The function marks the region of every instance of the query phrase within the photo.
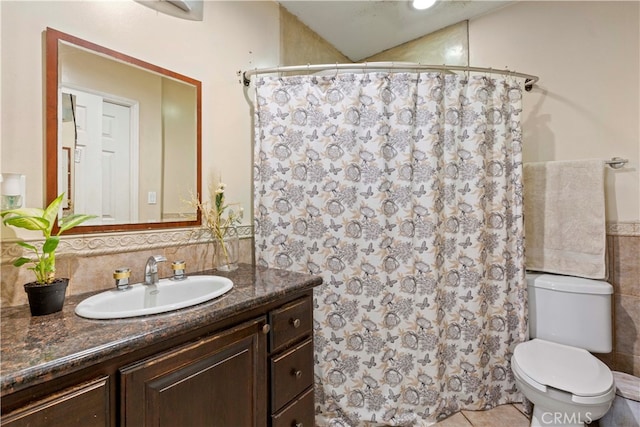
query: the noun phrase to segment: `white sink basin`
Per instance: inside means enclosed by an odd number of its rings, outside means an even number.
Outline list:
[[[90,297],[79,303],[75,310],[76,314],[82,317],[94,319],[107,319],[126,318],[168,312],[202,303],[222,295],[232,289],[234,283],[229,279],[224,277],[208,275],[195,275],[179,281],[167,279],[161,279],[157,285],[136,284],[125,290],[109,290]]]

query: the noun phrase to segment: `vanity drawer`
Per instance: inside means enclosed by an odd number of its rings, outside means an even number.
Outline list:
[[[312,388],[308,390],[300,397],[277,414],[272,416],[272,427],[312,427],[315,425],[314,404],[314,391]]]
[[[309,338],[298,346],[294,347],[283,353],[271,358],[272,411],[276,412],[291,400],[313,384],[313,340]]]
[[[311,333],[312,327],[312,300],[309,296],[292,302],[270,312],[270,318],[271,332],[270,337],[270,350],[273,351],[306,335]]]

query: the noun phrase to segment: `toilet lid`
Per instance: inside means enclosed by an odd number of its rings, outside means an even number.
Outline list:
[[[513,356],[517,364],[528,377],[541,384],[565,391],[578,396],[597,396],[606,393],[613,386],[613,375],[607,366],[602,362],[585,350],[539,339],[534,339],[516,346]]]

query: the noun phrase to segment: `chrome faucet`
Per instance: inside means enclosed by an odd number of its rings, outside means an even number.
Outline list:
[[[150,256],[145,266],[144,277],[145,277],[144,284],[147,285],[156,285],[158,282],[158,268],[157,263],[159,262],[168,261],[165,257],[161,255]]]

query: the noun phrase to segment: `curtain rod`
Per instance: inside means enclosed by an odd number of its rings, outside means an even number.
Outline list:
[[[243,82],[245,86],[249,86],[251,76],[261,74],[287,72],[337,70],[353,69],[370,70],[401,69],[419,70],[422,71],[448,71],[479,72],[493,74],[508,75],[525,78],[525,90],[530,91],[535,83],[539,80],[538,76],[531,75],[508,70],[502,70],[490,68],[452,65],[426,65],[417,63],[399,62],[375,62],[371,63],[363,62],[365,63],[321,64],[313,64],[277,67],[249,70],[242,72]]]

